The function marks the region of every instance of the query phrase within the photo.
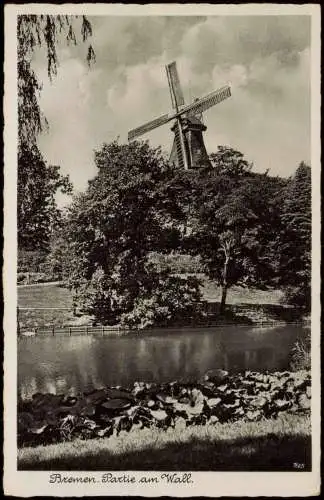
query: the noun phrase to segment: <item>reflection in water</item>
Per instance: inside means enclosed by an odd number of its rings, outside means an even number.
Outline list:
[[[18,374],[19,394],[25,398],[36,392],[44,392],[73,394],[109,385],[118,385],[127,386],[137,380],[161,382],[184,378],[198,378],[210,369],[219,368],[236,371],[249,370],[284,370],[288,368],[291,348],[297,337],[304,334],[306,329],[296,326],[282,326],[273,328],[224,327],[220,328],[160,331],[155,333],[117,337],[97,337],[86,336],[70,337],[20,338],[18,345]]]

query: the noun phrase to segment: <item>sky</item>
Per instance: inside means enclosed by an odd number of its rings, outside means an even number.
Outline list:
[[[86,62],[86,45],[81,42],[76,46],[59,45],[58,54],[60,64],[57,76],[49,83],[44,59],[37,52],[33,62],[36,73],[43,83],[40,105],[50,125],[49,132],[39,137],[39,145],[47,162],[60,165],[63,174],[69,174],[77,192],[85,190],[88,180],[96,175],[93,152],[103,144],[119,137],[120,142],[127,142],[127,131],[172,110],[165,65],[176,59],[186,104],[230,82],[232,97],[204,112],[204,122],[207,127],[204,137],[208,153],[216,151],[218,145],[227,145],[241,151],[259,173],[270,169],[270,175],[291,176],[301,160],[310,162],[310,16],[277,16],[220,16],[198,17],[167,16],[127,17],[104,16],[90,17],[93,29],[92,44],[96,54],[96,62],[89,68]],[[173,138],[169,123],[141,137],[155,146],[161,145],[166,152],[170,151]]]

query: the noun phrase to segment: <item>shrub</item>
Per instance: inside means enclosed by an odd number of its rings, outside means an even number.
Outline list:
[[[292,349],[290,366],[293,371],[304,370],[309,370],[311,367],[311,333],[312,332],[308,331],[304,338],[298,339],[295,343]]]
[[[310,312],[311,308],[311,289],[310,284],[306,284],[302,286],[290,286],[285,288],[283,301],[287,304],[293,305],[300,309],[302,312],[306,313]]]
[[[140,296],[136,298],[132,311],[121,314],[121,324],[128,327],[141,329],[156,326],[165,326],[176,325],[177,323],[192,322],[200,316],[202,303],[201,300],[200,283],[197,279],[192,277],[184,278],[161,275],[157,286],[150,296],[146,295]]]
[[[159,273],[153,270],[152,266],[148,265],[143,271],[140,282],[138,277],[130,276],[126,277],[115,274],[108,277],[100,268],[93,274],[90,281],[85,281],[77,290],[75,297],[75,303],[81,305],[79,312],[93,315],[96,321],[102,324],[120,324],[125,327],[134,328],[147,328],[153,326],[164,326],[176,323],[181,320],[189,321],[199,315],[201,302],[200,281],[193,277],[184,278],[168,275],[167,271]]]
[[[18,272],[17,275],[17,283],[23,283],[27,278],[27,274],[23,272]]]
[[[39,250],[34,250],[30,251],[24,250],[18,250],[18,272],[39,272],[41,264],[45,261],[46,257],[46,252]]]

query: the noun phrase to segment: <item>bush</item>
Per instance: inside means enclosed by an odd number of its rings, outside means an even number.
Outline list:
[[[192,322],[200,316],[202,303],[201,301],[200,282],[194,277],[184,278],[161,275],[157,287],[150,296],[144,295],[136,298],[132,311],[121,314],[121,325],[133,328],[137,328],[141,329],[156,326],[167,326]]]
[[[292,349],[291,360],[290,366],[293,371],[303,370],[307,370],[311,369],[311,332],[309,331],[305,336],[305,337],[296,341]]]
[[[18,272],[17,275],[17,283],[21,283],[21,284],[27,280],[27,273],[22,272]]]
[[[18,250],[18,272],[32,272],[36,273],[40,271],[40,266],[45,262],[46,256],[46,252],[39,250],[28,251],[26,250]]]
[[[303,313],[309,313],[311,309],[311,288],[309,284],[301,286],[290,286],[285,289],[284,294],[284,299],[283,299],[286,304],[293,305],[300,309]]]
[[[80,306],[80,312],[94,316],[96,321],[102,324],[120,324],[125,327],[134,328],[147,328],[153,326],[164,326],[176,323],[184,318],[188,321],[197,316],[201,302],[200,281],[193,277],[183,278],[169,275],[165,272],[158,273],[153,268],[151,264],[144,268],[142,276],[122,276],[118,274],[108,276],[99,268],[92,276],[90,281],[86,281],[77,289],[77,293],[74,298],[76,304]]]

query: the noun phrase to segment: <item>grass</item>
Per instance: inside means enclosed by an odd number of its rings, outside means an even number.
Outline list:
[[[18,304],[20,308],[20,323],[22,328],[32,328],[52,325],[61,326],[73,319],[72,294],[68,289],[53,283],[28,286],[18,286]],[[280,303],[282,299],[282,293],[278,290],[264,291],[251,288],[231,287],[228,292],[227,303],[227,310],[231,317],[227,320],[231,322],[236,315],[241,323],[243,319],[257,323],[261,321],[271,320],[294,321],[294,310],[284,308]],[[220,288],[201,274],[196,275],[201,279],[203,284],[202,289],[203,297],[209,304],[208,310],[217,316],[221,292]],[[61,311],[51,310],[45,308],[55,308]]]
[[[37,285],[18,287],[18,305],[21,307],[55,307],[72,308],[72,297],[69,290],[56,284],[41,284]],[[279,304],[282,295],[280,291],[276,290],[269,291],[265,291],[254,289],[244,289],[240,287],[232,287],[228,292],[228,296],[227,300],[228,304]],[[219,302],[221,295],[221,290],[212,282],[203,278],[203,298],[206,300]]]
[[[79,440],[59,444],[29,448],[23,448],[18,451],[18,470],[170,470],[259,471],[288,471],[295,470],[294,463],[300,464],[298,470],[311,471],[311,441],[310,418],[302,415],[284,414],[275,420],[264,420],[257,422],[240,422],[164,430],[154,429],[137,430],[111,437],[85,441]]]
[[[69,290],[60,286],[57,284],[50,285],[38,284],[40,285],[24,286],[18,286],[18,305],[21,307],[43,307],[72,308],[72,297]]]

